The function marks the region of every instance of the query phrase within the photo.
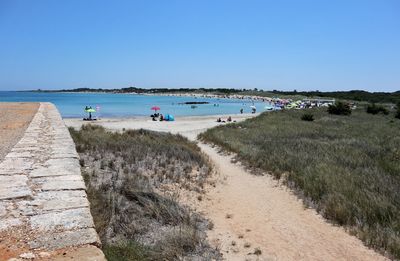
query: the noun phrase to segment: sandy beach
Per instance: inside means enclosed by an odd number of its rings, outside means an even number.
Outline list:
[[[219,118],[225,122],[230,115],[233,121],[239,122],[258,115],[258,113],[255,114],[244,114],[222,115],[198,116],[188,116],[176,117],[176,120],[171,122],[163,121],[152,121],[150,117],[115,118],[104,118],[97,121],[92,121],[90,122],[84,121],[80,118],[66,118],[64,121],[68,127],[80,128],[84,124],[96,124],[105,127],[105,128],[118,131],[124,129],[139,129],[141,128],[156,131],[170,132],[174,134],[180,134],[187,137],[191,140],[195,140],[198,134],[205,130],[219,125],[223,125],[228,123],[219,123],[215,120]]]
[[[330,224],[312,209],[305,209],[303,204],[291,191],[268,175],[258,176],[252,174],[239,164],[232,161],[232,155],[223,155],[213,146],[199,142],[200,149],[211,159],[217,171],[215,186],[209,186],[206,190],[205,199],[201,201],[186,201],[192,208],[202,213],[213,222],[214,228],[208,232],[208,237],[213,246],[220,249],[225,260],[386,260],[383,256],[366,247],[359,239],[348,234],[343,228]],[[97,124],[111,130],[119,131],[123,129],[137,129],[142,128],[157,131],[163,131],[180,134],[194,141],[198,134],[207,129],[224,123],[217,123],[216,119],[220,117],[226,120],[227,116],[215,116],[178,117],[175,122],[154,122],[149,118],[142,117],[122,119],[103,119],[89,124]],[[67,126],[77,128],[86,123],[80,119],[63,119]],[[253,114],[231,115],[233,120],[240,121],[253,117],[254,113]],[[256,250],[260,250],[262,255],[255,255]]]

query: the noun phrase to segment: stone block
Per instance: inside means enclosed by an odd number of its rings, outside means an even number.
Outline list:
[[[100,241],[96,232],[93,228],[88,228],[84,229],[81,229],[73,231],[67,231],[55,233],[47,233],[43,235],[39,236],[34,240],[28,243],[32,249],[41,248],[49,250],[53,250],[73,246],[78,246],[88,244],[100,245]]]
[[[80,208],[78,209],[71,209],[65,210],[58,212],[53,212],[32,216],[30,218],[30,222],[32,229],[36,229],[40,231],[70,230],[84,228],[89,228],[94,226],[91,214],[88,208]]]

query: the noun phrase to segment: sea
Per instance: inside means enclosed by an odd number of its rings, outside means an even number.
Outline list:
[[[176,116],[196,116],[226,114],[235,114],[240,113],[240,109],[243,109],[244,113],[251,113],[251,106],[256,106],[257,112],[264,111],[265,103],[248,99],[209,98],[195,97],[172,96],[129,94],[99,93],[76,93],[54,92],[26,92],[0,91],[0,102],[50,102],[56,105],[63,118],[78,118],[87,116],[84,110],[87,105],[97,110],[96,117],[125,117],[148,116],[155,112],[150,109],[154,106],[160,107],[160,113],[165,114],[170,114]],[[184,104],[186,102],[209,102],[206,104],[199,104],[195,106]]]

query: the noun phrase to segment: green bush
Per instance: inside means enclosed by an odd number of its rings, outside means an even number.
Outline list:
[[[301,118],[301,120],[306,121],[314,121],[314,118],[313,114],[303,114]]]
[[[380,113],[380,112],[384,114],[385,115],[389,114],[389,111],[384,107],[380,105],[381,106],[377,106],[374,102],[373,104],[369,104],[366,109],[366,112],[371,114],[375,114],[373,115]]]
[[[150,249],[134,241],[129,241],[129,242],[112,245],[108,245],[104,246],[103,251],[108,261],[121,261],[130,260],[134,261],[145,260],[151,260],[151,254]]]
[[[399,119],[400,119],[400,102],[397,106],[397,111],[395,117]]]
[[[337,104],[333,105],[329,105],[328,109],[328,113],[330,114],[341,115],[350,115],[351,113],[351,109],[349,105],[342,102],[338,102]]]

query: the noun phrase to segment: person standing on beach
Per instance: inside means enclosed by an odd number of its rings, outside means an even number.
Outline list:
[[[243,108],[241,108],[240,111],[241,114],[243,114]]]

